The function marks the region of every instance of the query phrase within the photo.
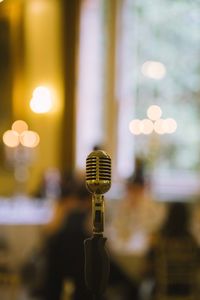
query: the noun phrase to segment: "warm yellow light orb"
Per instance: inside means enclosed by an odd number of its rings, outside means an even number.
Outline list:
[[[129,124],[129,129],[132,134],[137,135],[141,134],[141,121],[139,119],[136,119],[132,120]]]
[[[0,0],[0,3],[4,1],[5,0]]]
[[[146,61],[142,66],[141,70],[144,76],[157,80],[163,79],[166,73],[166,68],[164,64],[160,62],[156,61]]]
[[[10,130],[6,131],[3,135],[3,143],[7,146],[13,148],[18,146],[19,144],[19,135],[16,131]]]
[[[30,106],[33,112],[40,114],[49,112],[52,108],[53,104],[52,100],[52,96],[48,88],[41,86],[39,87],[37,87],[33,92],[33,96],[30,102]]]
[[[147,119],[143,119],[141,122],[140,129],[141,127],[141,131],[142,133],[147,135],[152,133],[154,128],[153,122],[151,120]]]
[[[20,141],[23,146],[30,148],[34,148],[38,145],[40,141],[40,137],[39,136],[36,132],[32,131],[25,131],[21,134],[20,139]]]
[[[162,111],[160,107],[157,105],[152,105],[148,108],[147,112],[147,116],[150,117],[148,118],[154,121],[160,119],[161,115],[162,115]]]
[[[19,120],[15,121],[12,125],[12,130],[13,130],[20,134],[23,132],[28,130],[28,126],[26,122],[22,120]]]

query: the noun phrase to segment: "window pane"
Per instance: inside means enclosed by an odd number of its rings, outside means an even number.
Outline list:
[[[118,138],[118,164],[119,172],[123,175],[129,175],[133,167],[130,162],[134,155],[142,154],[151,159],[151,164],[157,166],[159,170],[179,170],[194,171],[199,169],[199,153],[200,149],[199,118],[200,106],[199,102],[200,86],[200,60],[199,56],[200,44],[200,10],[199,1],[174,1],[124,0],[121,12],[119,44],[118,51],[119,64],[118,75],[118,97],[120,101]],[[147,110],[149,106],[154,104],[159,105],[162,109],[164,119],[174,118],[178,126],[175,134],[155,134],[134,136],[129,133],[128,125],[131,119],[147,119]],[[159,71],[155,64],[152,70],[146,68],[146,62],[162,63],[159,65],[164,68],[164,73]]]

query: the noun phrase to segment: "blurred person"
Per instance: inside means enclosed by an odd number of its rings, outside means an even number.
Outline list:
[[[199,300],[198,282],[199,262],[199,248],[197,243],[190,231],[190,216],[188,208],[185,203],[172,203],[169,208],[168,214],[164,224],[158,233],[153,236],[151,246],[147,254],[144,272],[144,276],[146,279],[143,286],[143,295],[148,282],[150,283],[149,295],[147,295],[141,299],[172,300]]]
[[[76,230],[79,230],[79,225],[82,231],[82,223],[87,209],[86,196],[82,191],[83,189],[79,179],[75,174],[63,174],[60,187],[61,189],[61,195],[54,203],[53,214],[52,218],[48,224],[44,225],[41,232],[42,236],[41,243],[37,249],[34,249],[30,255],[28,260],[23,264],[21,272],[23,282],[27,288],[29,294],[37,299],[60,299],[62,290],[61,286],[65,277],[63,268],[66,268],[66,271],[70,269],[70,265],[66,267],[65,259],[68,255],[71,249],[64,249],[69,245],[73,245],[75,249],[74,254],[76,251],[76,245],[74,245],[74,241],[76,238]],[[51,281],[50,290],[54,290],[51,296],[46,296],[47,290],[47,284]],[[75,226],[74,231],[74,236],[71,231],[71,227]],[[63,249],[67,250],[65,254]],[[61,260],[63,260],[63,265],[61,261]],[[53,296],[55,292],[55,297]]]
[[[145,162],[141,159],[137,157],[136,161],[134,174],[129,178],[125,184],[125,193],[123,199],[109,201],[108,208],[109,221],[106,225],[106,231],[108,238],[108,242],[111,254],[115,259],[116,267],[128,278],[126,283],[124,282],[125,287],[127,282],[131,282],[133,294],[132,293],[132,298],[128,295],[124,298],[120,299],[138,299],[138,289],[140,282],[140,259],[144,254],[148,247],[149,238],[154,229],[158,226],[162,219],[165,211],[163,205],[157,203],[152,200],[149,188],[145,174]]]
[[[85,299],[90,299],[90,294],[85,285],[84,276],[84,247],[83,245],[85,238],[89,236],[89,215],[91,199],[89,193],[86,189],[84,183],[76,181],[73,187],[73,193],[71,190],[70,195],[74,197],[73,207],[70,208],[70,211],[65,211],[66,216],[62,217],[62,222],[59,221],[60,226],[53,226],[53,231],[48,231],[49,236],[45,246],[46,264],[46,272],[44,282],[40,289],[39,299],[48,300],[57,300],[62,299],[65,283],[70,283],[72,295],[72,299],[76,300]],[[66,197],[64,201],[68,202]]]
[[[84,240],[92,235],[91,202],[91,196],[85,186],[85,182],[75,180],[75,185],[70,184],[70,190],[67,183],[65,186],[66,187],[65,196],[67,191],[71,192],[61,200],[68,203],[69,197],[75,197],[74,200],[70,200],[75,203],[66,210],[66,217],[61,216],[61,220],[52,223],[45,230],[47,233],[47,239],[45,247],[43,251],[43,259],[37,260],[44,265],[42,278],[43,277],[33,290],[32,296],[37,297],[36,299],[47,300],[58,300],[62,299],[65,288],[66,287],[71,290],[71,299],[76,300],[88,300],[93,299],[85,284],[84,271]],[[110,256],[111,266],[110,275],[107,292],[106,291],[104,299],[116,299],[137,300],[137,288],[133,283],[113,260]]]
[[[155,201],[152,197],[145,173],[145,163],[141,158],[136,158],[135,171],[133,175],[129,178],[125,184],[125,190],[124,197],[116,204],[112,218],[109,230],[111,231],[111,240],[113,236],[113,243],[112,241],[113,248],[119,249],[119,251],[135,252],[144,253],[148,247],[149,237],[152,232],[161,224],[165,214],[165,206],[162,204]]]

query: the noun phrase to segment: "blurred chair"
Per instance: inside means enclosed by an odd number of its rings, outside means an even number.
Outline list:
[[[157,282],[157,298],[163,300],[164,296],[167,299],[193,299],[198,299],[197,288],[197,270],[196,266],[197,262],[197,248],[194,242],[189,238],[177,239],[172,238],[166,239],[161,239],[158,249],[156,262],[157,266],[156,268],[157,270],[156,278]]]
[[[199,254],[199,249],[197,243],[190,232],[190,225],[189,212],[185,204],[181,203],[174,203],[170,205],[168,216],[162,228],[158,234],[152,241],[152,245],[147,255],[144,276],[148,279],[144,281],[141,291],[142,299],[171,300],[199,300],[198,289]],[[148,282],[151,287],[151,292],[149,295],[145,295],[145,291],[148,287]]]

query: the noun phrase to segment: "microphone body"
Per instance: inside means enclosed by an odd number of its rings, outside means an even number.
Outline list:
[[[93,229],[93,234],[103,234],[104,228],[104,198],[103,194],[107,192],[110,188],[111,184],[111,159],[109,155],[104,151],[100,150],[92,151],[88,156],[86,160],[86,186],[90,193],[92,193],[92,207]]]
[[[86,186],[90,193],[92,193],[92,208],[93,230],[93,236],[89,238],[84,241],[85,261],[85,281],[87,286],[92,293],[92,294],[96,296],[96,299],[100,299],[106,288],[109,277],[110,267],[109,258],[107,250],[105,244],[107,239],[103,237],[104,225],[104,198],[103,194],[107,192],[110,188],[111,184],[111,158],[106,152],[101,150],[97,150],[90,153],[87,158],[86,163]]]

